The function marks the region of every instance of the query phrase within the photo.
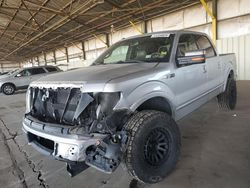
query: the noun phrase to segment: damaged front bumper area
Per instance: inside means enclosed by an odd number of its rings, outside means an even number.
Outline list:
[[[69,131],[70,128],[66,127],[59,127],[53,124],[45,124],[39,121],[35,121],[31,116],[26,116],[23,121],[23,130],[27,135],[28,140],[29,144],[33,146],[37,150],[41,153],[46,155],[51,156],[57,160],[67,162],[67,170],[71,176],[74,176],[81,172],[90,166],[100,171],[107,173],[111,173],[116,170],[120,163],[124,152],[126,150],[127,136],[125,132],[118,132],[112,135],[94,133],[89,135],[84,135],[70,134]]]
[[[129,113],[128,111],[112,111],[119,99],[119,93],[83,93],[80,89],[74,88],[29,88],[27,100],[26,114],[23,120],[23,130],[27,135],[29,143],[37,150],[42,153],[53,157],[58,160],[67,162],[67,169],[71,176],[73,176],[90,166],[106,173],[112,173],[118,166],[126,149],[127,139],[127,133],[122,130],[122,125]]]
[[[101,141],[107,135],[100,134],[84,135],[68,134],[70,128],[64,127],[59,127],[53,124],[46,124],[42,122],[38,121],[35,122],[33,117],[26,116],[23,121],[23,130],[27,135],[29,144],[30,144],[36,149],[43,154],[53,156],[55,159],[67,162],[67,161],[71,161],[78,162],[85,161],[86,157],[85,150],[90,146],[95,145]]]

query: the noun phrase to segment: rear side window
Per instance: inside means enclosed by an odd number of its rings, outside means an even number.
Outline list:
[[[193,51],[198,50],[198,47],[193,36],[194,35],[188,34],[184,34],[180,36],[177,49],[177,56],[180,57],[185,56],[186,51],[187,52],[189,52]]]
[[[34,69],[29,69],[29,72],[32,74],[30,75],[34,75],[46,73],[44,69],[42,68],[32,68]]]
[[[195,39],[198,46],[200,48],[198,49],[205,50],[206,54],[206,56],[207,58],[212,57],[214,57],[216,55],[213,47],[209,40],[206,36],[200,35],[195,35]]]
[[[47,71],[50,72],[56,72],[58,70],[54,67],[46,67]]]

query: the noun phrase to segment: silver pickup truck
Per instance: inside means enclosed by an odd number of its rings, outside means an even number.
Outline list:
[[[23,129],[27,135],[29,143],[39,151],[56,159],[67,162],[67,169],[70,175],[74,176],[90,166],[107,173],[112,173],[122,162],[133,178],[145,183],[157,183],[167,176],[175,167],[180,155],[181,143],[181,135],[176,122],[213,98],[217,97],[219,106],[224,109],[234,110],[237,100],[235,54],[219,55],[208,36],[202,33],[186,31],[168,31],[164,32],[146,34],[125,39],[115,44],[105,51],[90,67],[48,76],[32,83],[28,90],[26,112],[23,122]]]

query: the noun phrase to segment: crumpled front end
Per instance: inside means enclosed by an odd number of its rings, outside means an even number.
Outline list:
[[[73,162],[84,162],[88,165],[107,173],[113,172],[120,163],[126,143],[126,133],[122,131],[122,127],[130,113],[126,110],[113,110],[121,97],[120,92],[108,93],[84,93],[80,87],[62,87],[58,88],[44,87],[32,87],[28,88],[27,97],[26,112],[23,124],[23,129],[27,134],[29,143],[39,151],[45,154],[50,155],[59,160],[67,161],[70,165]]]

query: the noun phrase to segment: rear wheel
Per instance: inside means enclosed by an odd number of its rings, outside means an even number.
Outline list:
[[[128,148],[126,152],[125,159],[125,163],[128,170],[131,175],[136,179],[142,182],[147,183],[156,183],[164,179],[175,167],[178,160],[180,154],[181,140],[180,132],[177,125],[173,119],[167,114],[163,112],[155,111],[141,111],[134,115],[128,122],[125,127],[125,129],[129,134]]]
[[[230,110],[236,109],[235,108],[237,101],[237,93],[236,80],[235,82],[234,78],[229,77],[227,82],[226,89],[224,92],[217,96],[218,102],[219,107],[223,109]]]
[[[6,95],[10,95],[14,94],[15,90],[15,86],[12,84],[4,84],[2,87],[2,92]]]

